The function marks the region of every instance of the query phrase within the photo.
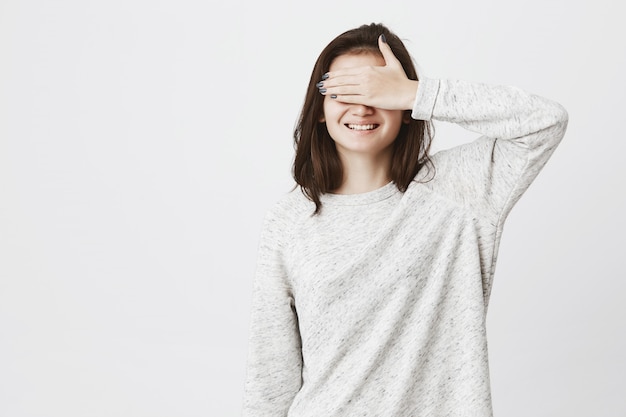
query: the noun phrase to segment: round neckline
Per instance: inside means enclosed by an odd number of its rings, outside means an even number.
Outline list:
[[[399,191],[394,182],[390,182],[385,185],[377,189],[365,193],[349,194],[337,194],[329,193],[321,195],[320,197],[322,204],[339,205],[366,205],[384,200],[399,192]]]

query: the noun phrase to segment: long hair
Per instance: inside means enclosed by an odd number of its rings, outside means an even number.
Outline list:
[[[316,85],[328,71],[334,59],[343,54],[368,52],[382,56],[378,46],[378,37],[383,34],[409,79],[418,80],[417,73],[410,55],[401,40],[384,25],[372,23],[348,31],[340,35],[330,42],[321,53],[314,66],[307,90],[303,107],[294,131],[294,146],[296,151],[292,173],[295,180],[307,198],[316,204],[314,215],[318,214],[322,208],[321,195],[339,189],[343,179],[343,168],[333,140],[329,134],[325,123],[320,121],[323,116],[323,106],[324,96],[320,94]],[[431,125],[428,121],[415,120],[410,117],[411,110],[407,110],[409,123],[402,123],[399,133],[393,143],[390,177],[400,191],[404,193],[423,165],[432,164],[428,156],[431,140]]]

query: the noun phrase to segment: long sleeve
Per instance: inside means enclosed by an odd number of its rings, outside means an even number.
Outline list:
[[[469,82],[425,79],[421,80],[412,114],[413,118],[424,120],[437,120],[456,124],[482,136],[472,142],[436,154],[432,157],[436,170],[433,188],[447,199],[467,208],[475,219],[481,246],[481,267],[483,271],[483,290],[486,305],[490,295],[497,257],[497,252],[505,220],[512,208],[542,169],[563,137],[567,126],[568,116],[564,108],[556,102],[526,92],[516,87],[477,84]]]
[[[457,124],[482,136],[472,143],[460,146],[435,156],[444,171],[454,176],[443,180],[450,185],[453,198],[473,206],[479,214],[488,216],[491,220],[502,223],[512,207],[543,167],[564,135],[568,119],[566,110],[556,102],[526,92],[516,87],[497,86],[459,81],[424,79],[420,83],[412,114],[413,118],[423,120],[437,120]],[[444,166],[452,161],[459,166],[454,167]]]
[[[284,232],[281,216],[274,215],[270,212],[266,218],[261,236],[256,273],[254,283],[248,358],[244,396],[243,417],[284,417],[302,383],[302,365],[301,342],[293,292],[286,273],[282,255]]]

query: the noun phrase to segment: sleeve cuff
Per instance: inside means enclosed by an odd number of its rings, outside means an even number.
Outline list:
[[[419,82],[415,100],[413,106],[411,115],[413,119],[420,120],[431,120],[433,115],[433,110],[439,89],[440,81],[436,79],[422,78]]]

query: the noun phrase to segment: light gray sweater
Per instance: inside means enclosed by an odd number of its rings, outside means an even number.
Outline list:
[[[567,123],[567,112],[558,104],[515,88],[454,81],[425,79],[420,82],[412,115],[414,119],[450,121],[482,135],[475,141],[432,155],[436,171],[432,181],[424,169],[404,194],[392,183],[374,191],[355,195],[322,195],[322,214],[311,217],[314,207],[299,190],[289,193],[267,215],[261,239],[254,289],[243,416],[251,417],[492,417],[486,330],[486,313],[503,225],[508,213],[547,161],[564,134]]]

